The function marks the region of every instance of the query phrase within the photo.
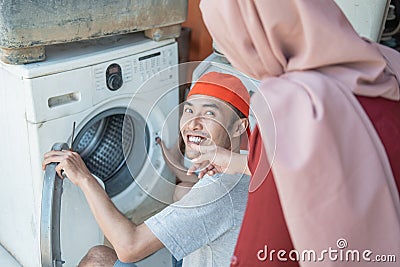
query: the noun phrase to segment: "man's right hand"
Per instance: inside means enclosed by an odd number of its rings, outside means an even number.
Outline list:
[[[56,168],[56,171],[60,178],[63,178],[62,173],[63,170],[65,174],[72,183],[78,186],[80,186],[81,181],[85,179],[94,179],[94,178],[86,166],[79,154],[75,152],[68,150],[63,150],[61,151],[52,151],[48,152],[44,155],[44,159],[42,163],[42,169],[44,170],[47,164],[54,162],[59,163]]]

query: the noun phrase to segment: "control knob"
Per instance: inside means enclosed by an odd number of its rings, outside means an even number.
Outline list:
[[[114,63],[109,66],[106,71],[106,82],[108,89],[112,90],[113,91],[117,90],[122,87],[123,83],[122,72],[120,65]]]

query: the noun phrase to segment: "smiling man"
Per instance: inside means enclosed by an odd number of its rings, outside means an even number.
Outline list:
[[[206,175],[180,200],[169,206],[140,225],[136,226],[117,210],[103,189],[89,172],[78,154],[70,151],[50,151],[45,156],[43,166],[51,162],[60,162],[56,169],[60,175],[62,169],[70,180],[82,189],[96,219],[104,234],[113,246],[114,250],[104,246],[93,247],[82,260],[79,266],[135,266],[134,262],[138,261],[165,246],[178,260],[183,258],[183,266],[197,267],[217,266],[229,266],[240,228],[246,205],[249,176],[220,173],[212,176]],[[224,148],[234,153],[239,153],[241,140],[248,128],[248,120],[250,96],[240,79],[227,74],[212,72],[202,76],[192,88],[185,103],[180,123],[181,133],[186,146],[186,156],[191,159],[199,156],[199,145],[213,145]]]

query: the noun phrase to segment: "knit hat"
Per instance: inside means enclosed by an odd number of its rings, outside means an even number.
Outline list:
[[[240,79],[235,76],[228,74],[216,72],[208,72],[199,78],[198,80],[189,92],[188,96],[199,94],[200,95],[205,95],[214,97],[224,101],[230,104],[236,108],[244,114],[248,118],[249,114],[250,96],[248,91]],[[247,130],[248,138],[250,135],[250,130],[248,126]]]

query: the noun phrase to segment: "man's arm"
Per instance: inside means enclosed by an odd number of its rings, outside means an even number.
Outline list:
[[[140,260],[163,247],[163,245],[145,224],[136,226],[119,211],[108,196],[105,191],[93,176],[92,176],[78,153],[69,151],[52,151],[45,154],[43,165],[43,169],[49,162],[60,162],[56,169],[57,173],[61,176],[61,170],[63,170],[69,179],[82,190],[88,202],[93,214],[103,233],[113,246],[120,260],[124,262],[135,262]]]
[[[135,262],[142,259],[163,247],[163,245],[145,224],[137,226],[125,217],[114,205],[104,190],[95,179],[88,177],[82,181],[82,182],[79,186],[84,193],[94,216],[104,234],[113,246],[120,260],[124,262]]]

